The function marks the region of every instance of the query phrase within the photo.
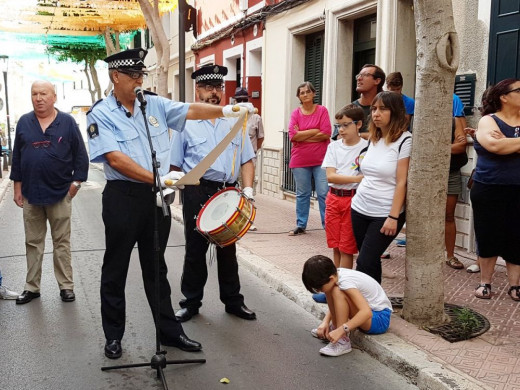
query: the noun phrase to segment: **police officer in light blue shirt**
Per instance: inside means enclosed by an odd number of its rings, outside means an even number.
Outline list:
[[[146,95],[146,117],[144,117],[134,89],[140,88],[146,75],[144,61],[147,52],[143,49],[132,49],[107,57],[110,78],[114,85],[114,90],[108,97],[95,103],[87,115],[87,129],[91,162],[102,162],[107,181],[102,200],[103,209],[102,214],[105,227],[106,249],[103,261],[101,281],[101,306],[102,322],[106,340],[105,354],[108,358],[117,359],[122,355],[121,341],[125,330],[125,287],[131,252],[137,242],[146,296],[153,312],[156,307],[154,268],[154,210],[159,221],[160,271],[160,313],[155,319],[159,322],[160,340],[163,345],[176,347],[186,351],[200,351],[202,347],[197,341],[190,340],[185,334],[174,313],[171,302],[171,293],[164,256],[172,219],[163,217],[160,207],[156,207],[156,195],[153,191],[153,180],[151,152],[145,125],[146,120],[159,164],[160,183],[164,188],[166,179],[177,180],[183,175],[178,172],[168,172],[171,141],[169,128],[182,132],[187,119],[208,119],[223,116],[238,116],[229,105],[222,107],[199,103],[191,104],[179,103],[154,95]]]
[[[206,238],[196,230],[196,219],[204,203],[223,187],[236,187],[239,171],[241,172],[244,194],[252,200],[253,196],[254,165],[253,160],[255,154],[247,130],[238,134],[204,174],[198,186],[185,186],[183,193],[183,216],[185,228],[186,248],[181,287],[181,291],[186,298],[180,301],[181,309],[175,314],[182,323],[197,315],[202,304],[203,295],[208,273],[206,262],[206,254],[210,244]],[[227,118],[221,118],[214,120],[203,120],[187,121],[185,131],[175,136],[172,146],[171,165],[185,172],[191,171],[230,131],[236,120]],[[257,315],[244,304],[244,298],[240,291],[240,285],[235,243],[224,247],[217,247],[216,251],[220,297],[226,312],[247,320],[255,320]],[[216,105],[221,103],[224,77],[227,73],[227,68],[219,65],[211,65],[199,68],[192,76],[196,83],[196,92],[200,101]]]

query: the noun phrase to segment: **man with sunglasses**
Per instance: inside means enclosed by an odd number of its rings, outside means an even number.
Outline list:
[[[169,160],[172,135],[169,129],[183,132],[187,119],[209,119],[224,116],[238,116],[240,112],[234,113],[231,106],[219,106],[198,103],[192,104],[176,102],[145,91],[146,109],[146,119],[140,108],[141,104],[136,95],[136,88],[141,88],[146,72],[144,61],[147,51],[140,48],[124,51],[105,58],[114,88],[110,95],[94,104],[87,115],[87,129],[91,162],[104,163],[104,171],[107,183],[103,193],[102,214],[105,227],[106,249],[103,261],[101,280],[101,305],[102,323],[106,341],[104,352],[106,357],[116,359],[122,356],[121,341],[125,331],[125,287],[131,252],[137,242],[145,292],[150,306],[153,312],[156,306],[154,267],[154,210],[156,195],[153,191],[153,175],[151,154],[145,120],[148,124],[151,140],[157,157],[161,186],[166,187],[166,180],[176,181],[183,175],[178,172],[169,172]],[[189,338],[185,333],[172,308],[171,293],[164,256],[171,225],[171,218],[163,218],[161,208],[155,207],[159,222],[160,270],[160,313],[155,320],[159,322],[160,340],[162,345],[175,347],[188,352],[200,351],[202,347],[200,343]]]
[[[236,187],[239,171],[241,174],[244,194],[252,200],[253,194],[254,165],[252,160],[255,156],[253,147],[248,136],[244,137],[240,131],[225,150],[203,175],[198,186],[186,186],[183,192],[183,213],[186,248],[181,287],[181,291],[185,297],[179,303],[182,309],[175,314],[182,323],[199,314],[208,275],[206,256],[209,246],[208,240],[196,230],[196,218],[205,202],[224,187]],[[177,134],[173,142],[170,162],[172,166],[185,172],[189,172],[229,133],[236,120],[225,118],[211,120],[188,121],[184,132]],[[219,285],[219,296],[225,307],[226,312],[246,320],[255,320],[257,315],[244,304],[244,298],[240,291],[240,284],[235,243],[224,247],[216,247],[217,268]],[[195,79],[197,96],[200,101],[218,106],[223,96],[223,83],[228,71],[226,67],[219,65],[208,65],[202,67],[191,75]]]
[[[53,259],[55,276],[59,287],[62,301],[71,302],[75,300],[70,244],[72,200],[77,193],[83,181],[87,180],[88,168],[88,158],[85,146],[77,124],[72,116],[57,110],[54,106],[57,99],[53,84],[47,81],[37,81],[32,84],[31,95],[34,110],[22,116],[17,124],[10,179],[14,181],[14,202],[23,209],[26,249],[27,267],[26,284],[23,292],[16,300],[16,304],[25,304],[40,296],[40,287],[45,240],[48,220],[50,226],[53,243]]]

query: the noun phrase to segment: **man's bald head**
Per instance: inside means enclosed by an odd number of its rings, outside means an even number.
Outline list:
[[[32,83],[31,90],[31,97],[34,110],[37,117],[47,117],[54,114],[54,105],[57,99],[55,89],[53,84],[47,81],[43,80],[38,80]]]

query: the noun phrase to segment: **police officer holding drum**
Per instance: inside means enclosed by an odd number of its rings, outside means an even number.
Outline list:
[[[107,181],[102,200],[102,215],[105,227],[106,249],[103,261],[101,280],[101,306],[102,322],[106,340],[104,352],[108,358],[117,359],[122,355],[121,341],[125,330],[125,287],[131,253],[137,242],[145,292],[152,312],[156,306],[154,272],[154,207],[157,195],[152,191],[153,179],[151,153],[144,121],[148,122],[153,145],[157,155],[161,186],[166,187],[165,180],[177,180],[183,175],[179,172],[168,172],[171,140],[168,128],[183,131],[187,119],[209,119],[223,116],[238,116],[240,112],[233,112],[232,106],[217,106],[199,103],[191,104],[175,102],[155,95],[147,94],[146,118],[144,118],[134,91],[136,87],[141,87],[146,73],[144,61],[147,51],[139,48],[124,51],[105,58],[114,87],[110,95],[94,104],[87,116],[87,129],[91,162],[104,163],[104,171]],[[161,208],[155,207],[159,222],[160,268],[160,312],[158,318],[161,344],[176,347],[186,351],[201,351],[201,344],[187,337],[175,316],[171,302],[171,292],[164,255],[171,224],[171,218],[163,218]]]
[[[196,230],[196,218],[205,202],[222,188],[236,186],[239,172],[242,174],[243,192],[248,198],[253,199],[254,161],[255,154],[247,132],[240,131],[230,144],[205,173],[198,186],[186,186],[183,192],[183,216],[185,228],[186,248],[184,266],[181,285],[181,291],[186,298],[180,301],[181,309],[175,314],[181,322],[187,321],[199,312],[208,275],[206,257],[209,243],[205,237]],[[171,165],[180,169],[184,172],[189,172],[229,133],[237,119],[220,118],[213,120],[187,120],[185,131],[175,135],[171,152]],[[256,320],[256,314],[245,306],[243,294],[241,296],[235,243],[222,248],[217,246],[216,252],[220,293],[220,299],[224,303],[226,312],[247,320]],[[227,73],[227,68],[219,65],[208,65],[201,68],[192,74],[196,84],[196,92],[200,101],[218,106],[222,99],[224,77]]]

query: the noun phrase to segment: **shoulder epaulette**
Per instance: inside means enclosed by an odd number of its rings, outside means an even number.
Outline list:
[[[88,115],[96,105],[102,101],[104,99],[100,99],[97,101],[91,106],[86,115]]]
[[[151,91],[145,90],[143,90],[143,92],[146,96],[147,95],[157,96],[157,94]]]

